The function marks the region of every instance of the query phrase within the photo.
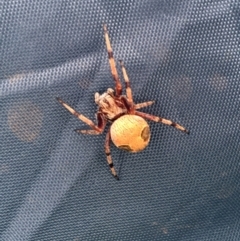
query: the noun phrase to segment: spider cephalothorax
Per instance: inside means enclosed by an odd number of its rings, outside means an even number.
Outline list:
[[[127,113],[127,110],[120,100],[114,96],[114,90],[110,88],[108,88],[106,92],[104,92],[101,96],[97,91],[95,94],[95,102],[98,106],[98,111],[102,113],[103,113],[105,119],[111,121],[115,120],[117,117],[123,114]]]
[[[112,140],[116,147],[132,152],[138,152],[144,149],[148,145],[150,138],[150,129],[148,123],[143,119],[146,119],[172,126],[186,133],[189,133],[184,127],[170,120],[169,120],[138,111],[136,110],[150,105],[154,103],[153,101],[149,101],[136,104],[133,101],[131,88],[126,70],[122,61],[120,63],[125,83],[126,95],[122,95],[122,85],[119,79],[108,34],[106,25],[104,25],[104,34],[112,76],[115,82],[115,91],[109,87],[107,91],[100,95],[97,91],[95,94],[95,102],[98,106],[98,110],[96,114],[98,124],[96,125],[89,119],[80,113],[76,111],[66,103],[59,98],[56,99],[69,111],[79,119],[91,127],[89,130],[76,130],[78,133],[95,135],[93,134],[101,134],[105,128],[108,121],[110,123],[110,127],[107,133],[105,143],[105,152],[108,164],[114,177],[118,180],[118,176],[112,161],[110,150],[110,140]]]

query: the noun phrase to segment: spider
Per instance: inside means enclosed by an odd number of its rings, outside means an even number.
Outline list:
[[[138,152],[144,149],[148,145],[150,138],[150,129],[148,123],[144,120],[146,119],[157,122],[160,122],[167,125],[175,127],[177,129],[189,134],[189,133],[184,127],[173,121],[138,111],[141,108],[152,105],[155,101],[149,101],[141,103],[135,104],[133,100],[129,79],[122,60],[120,63],[121,68],[125,84],[126,95],[122,95],[122,85],[119,78],[108,33],[106,23],[103,26],[105,40],[111,72],[115,85],[115,92],[112,88],[108,88],[107,91],[100,95],[97,91],[95,94],[95,103],[99,106],[96,115],[97,125],[91,120],[71,107],[65,102],[59,98],[57,99],[69,112],[92,128],[85,130],[76,129],[76,133],[95,135],[101,134],[104,130],[108,122],[110,123],[110,127],[107,132],[104,147],[108,165],[113,176],[119,181],[119,178],[113,163],[110,150],[110,140],[119,148],[131,152]]]

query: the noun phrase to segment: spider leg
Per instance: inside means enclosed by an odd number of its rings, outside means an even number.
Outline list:
[[[125,68],[124,64],[122,60],[120,60],[121,70],[122,68],[123,77],[125,82],[126,94],[130,107],[130,111],[133,112],[134,108],[133,102],[132,91],[130,85],[129,79]]]
[[[109,62],[112,76],[115,82],[116,87],[115,88],[116,92],[116,96],[119,97],[122,93],[122,87],[118,74],[116,67],[115,61],[113,55],[112,46],[111,48],[110,40],[109,38],[106,24],[103,25],[105,39],[107,51],[108,53]]]
[[[138,109],[149,106],[155,103],[153,102],[155,101],[148,101],[146,102],[135,104],[135,109]]]
[[[107,158],[107,162],[111,171],[112,175],[118,180],[119,180],[119,178],[116,171],[114,166],[113,163],[110,150],[110,128],[107,133],[105,141],[105,145],[104,147],[105,149],[105,153]]]
[[[159,117],[145,113],[137,111],[135,111],[135,114],[139,116],[156,122],[160,122],[167,125],[172,126],[188,134],[189,134],[189,132],[186,128],[182,126],[177,123],[170,120]]]
[[[125,108],[126,108],[128,113],[133,114],[134,114],[134,110],[135,110],[133,105],[130,105],[130,104],[127,98],[125,98],[127,97],[122,95],[119,99],[121,100],[121,102]]]
[[[92,129],[84,130],[78,129],[74,130],[78,133],[85,134],[93,135],[97,135],[102,133],[106,125],[106,120],[104,118],[102,113],[100,112],[98,112],[97,115],[97,121],[98,125],[96,126],[101,130],[99,131]]]
[[[70,106],[62,100],[59,98],[56,99],[59,101],[60,105],[61,104],[72,114],[78,118],[78,119],[82,121],[88,125],[94,130],[97,132],[101,133],[101,129],[97,126],[89,119],[80,113],[75,110]]]
[[[86,129],[88,130],[75,129],[75,131],[79,134],[95,135],[98,135],[102,133],[100,132],[99,132],[95,130],[93,130],[89,129],[91,130]]]

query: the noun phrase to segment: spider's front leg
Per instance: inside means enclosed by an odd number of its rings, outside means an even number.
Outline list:
[[[113,53],[109,37],[106,24],[104,24],[103,27],[104,31],[104,35],[106,44],[107,51],[108,53],[109,63],[111,71],[112,76],[115,82],[116,87],[115,88],[116,92],[116,96],[119,97],[122,93],[122,87],[118,74],[116,67],[116,64],[113,55]]]
[[[118,180],[119,180],[119,178],[115,169],[112,159],[110,149],[110,129],[109,129],[106,136],[105,144],[104,149],[105,147],[105,153],[107,158],[107,162],[111,171],[112,175]]]
[[[94,124],[91,120],[75,110],[65,102],[59,98],[57,98],[57,99],[62,106],[66,108],[69,112],[88,125],[93,129],[91,130],[77,130],[75,131],[80,132],[84,134],[98,134],[102,133],[103,129],[104,129],[105,125],[106,124],[104,120],[100,114],[98,116],[98,126]]]
[[[123,77],[125,82],[126,94],[127,98],[130,108],[130,113],[134,114],[134,104],[132,94],[132,92],[129,79],[124,64],[122,60],[120,60],[121,70],[122,68]]]
[[[141,112],[137,111],[135,111],[135,114],[142,117],[143,118],[145,118],[156,122],[160,122],[167,125],[175,127],[175,128],[184,132],[188,134],[189,134],[189,131],[184,127],[177,123],[170,120],[166,119],[156,116]]]

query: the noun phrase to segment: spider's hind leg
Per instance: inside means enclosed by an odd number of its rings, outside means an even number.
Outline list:
[[[92,132],[93,131],[100,133],[103,131],[104,127],[105,127],[104,122],[103,120],[98,122],[98,126],[93,123],[94,122],[82,114],[78,112],[75,110],[65,102],[59,98],[57,98],[57,99],[62,106],[66,108],[69,112],[88,125],[92,128]],[[99,119],[102,118],[102,116],[101,118],[99,114]],[[101,125],[99,125],[100,122]]]
[[[80,134],[94,135],[98,135],[102,133],[101,132],[94,130],[89,129],[85,130],[86,129],[83,130],[79,129],[75,129],[76,132]]]
[[[109,129],[106,136],[105,144],[104,149],[105,147],[105,153],[107,158],[107,162],[111,171],[112,175],[118,180],[119,180],[119,178],[115,169],[112,159],[110,149],[110,129]]]
[[[188,134],[189,134],[189,131],[184,127],[177,123],[167,119],[165,119],[161,117],[156,116],[141,112],[137,111],[136,110],[135,114],[142,117],[156,122],[160,122],[167,125],[175,127],[175,128],[184,132]]]
[[[106,121],[103,116],[101,112],[99,112],[96,114],[97,120],[97,124],[98,122],[97,126],[99,130],[91,129],[86,130],[76,129],[75,131],[78,133],[82,134],[97,135],[102,133],[106,125]]]

